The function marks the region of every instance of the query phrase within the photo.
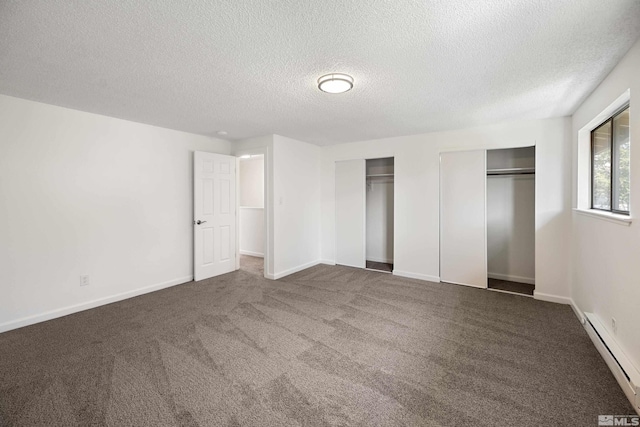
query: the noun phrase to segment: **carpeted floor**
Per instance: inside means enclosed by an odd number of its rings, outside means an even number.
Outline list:
[[[488,281],[488,288],[493,289],[522,294],[532,296],[534,295],[535,285],[502,280],[489,278]]]
[[[375,270],[392,273],[393,271],[393,264],[389,263],[385,263],[372,261],[367,260],[365,265],[367,269]]]
[[[240,255],[240,269],[246,272],[252,273],[264,277],[264,258],[257,257],[245,255]]]
[[[179,286],[0,335],[0,425],[221,426],[349,425],[480,426],[596,426],[598,414],[631,414],[633,410],[569,307],[528,298],[453,285],[423,282],[354,268],[320,265],[275,282],[243,270],[209,280]]]

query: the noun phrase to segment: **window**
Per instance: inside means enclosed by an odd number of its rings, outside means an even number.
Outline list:
[[[615,213],[629,215],[629,207],[630,157],[629,106],[627,105],[601,124],[591,132],[591,208]]]

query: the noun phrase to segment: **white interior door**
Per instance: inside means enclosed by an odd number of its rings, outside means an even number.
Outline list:
[[[448,152],[440,154],[440,281],[484,288],[487,288],[486,221],[486,150]]]
[[[366,161],[362,159],[345,161],[337,161],[335,167],[336,229],[336,264],[361,268],[365,268],[366,208]]]
[[[236,158],[231,156],[202,152],[194,152],[194,280],[201,280],[233,271],[236,267]]]

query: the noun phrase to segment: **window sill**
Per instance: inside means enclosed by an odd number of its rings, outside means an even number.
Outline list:
[[[629,216],[590,209],[573,208],[573,211],[581,215],[587,216],[611,222],[621,225],[629,226],[632,222],[631,216]]]

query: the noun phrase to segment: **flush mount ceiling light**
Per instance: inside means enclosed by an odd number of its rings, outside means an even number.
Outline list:
[[[352,77],[346,74],[338,73],[332,73],[323,76],[318,79],[318,87],[321,91],[334,94],[346,92],[352,89],[354,80]]]

